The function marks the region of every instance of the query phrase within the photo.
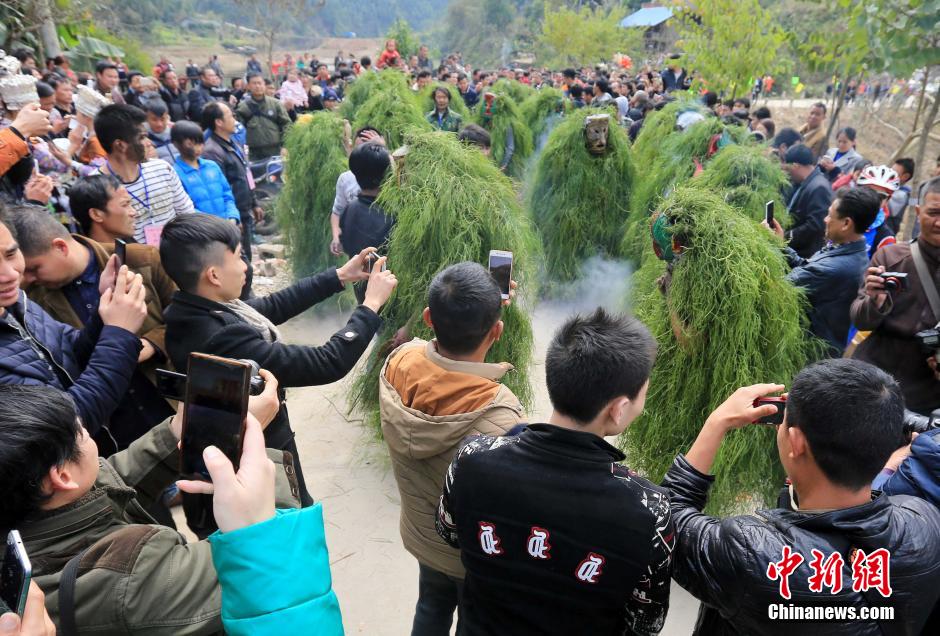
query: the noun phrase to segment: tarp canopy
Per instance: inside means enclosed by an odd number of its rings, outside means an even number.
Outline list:
[[[637,27],[642,27],[646,28],[656,26],[666,21],[673,16],[673,12],[671,8],[665,7],[652,7],[650,8],[643,8],[626,17],[620,22],[619,26],[624,28]]]

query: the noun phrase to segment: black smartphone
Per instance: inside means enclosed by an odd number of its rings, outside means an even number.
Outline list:
[[[186,478],[210,481],[209,475],[203,460],[203,452],[206,447],[212,445],[220,449],[231,461],[237,471],[240,459],[247,415],[251,368],[248,363],[194,352],[189,358],[186,384],[181,442],[181,474]]]
[[[786,405],[786,397],[782,396],[776,397],[761,397],[754,400],[753,405],[755,408],[761,406],[770,404],[777,408],[777,412],[771,415],[766,416],[754,422],[755,424],[776,425],[782,424],[783,422]]]
[[[513,256],[512,252],[497,250],[491,250],[489,253],[489,271],[498,284],[503,301],[510,299],[510,290],[512,275]]]
[[[24,612],[32,571],[31,565],[18,530],[11,530],[7,536],[6,546],[2,564],[0,568],[0,598],[5,605],[22,617]]]
[[[173,400],[181,402],[185,401],[185,395],[187,380],[187,375],[162,369],[156,369],[156,386],[161,396],[169,400]]]
[[[772,200],[765,203],[765,219],[767,224],[772,231],[774,228],[774,210],[775,202]]]

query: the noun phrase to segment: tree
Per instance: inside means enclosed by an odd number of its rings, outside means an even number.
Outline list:
[[[542,31],[538,41],[545,63],[551,66],[563,66],[589,64],[604,60],[609,60],[617,52],[634,51],[640,48],[642,33],[638,30],[623,29],[619,27],[617,14],[610,10],[606,11],[585,6],[577,10],[564,7],[552,11],[546,4],[542,25]]]
[[[291,29],[301,18],[308,18],[314,13],[322,9],[326,4],[326,0],[233,0],[234,4],[253,17],[255,26],[261,33],[266,43],[266,57],[268,70],[273,68],[273,50],[278,37]]]
[[[773,15],[761,6],[758,0],[702,0],[692,3],[675,0],[674,12],[679,40],[678,44],[685,53],[686,66],[698,72],[710,89],[733,97],[748,92],[752,78],[782,70],[785,60],[781,54],[786,38],[784,31],[777,25]]]
[[[420,43],[418,38],[411,28],[408,22],[403,19],[399,18],[392,25],[389,29],[386,35],[386,39],[392,39],[396,40],[397,48],[398,52],[407,60],[407,58],[418,53]]]

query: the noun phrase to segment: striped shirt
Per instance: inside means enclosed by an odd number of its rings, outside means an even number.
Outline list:
[[[145,228],[150,225],[163,226],[179,214],[195,212],[194,205],[182,185],[174,169],[165,161],[158,159],[151,159],[141,165],[139,176],[135,181],[123,184],[131,196],[131,202],[136,212],[134,239],[139,243],[146,243],[146,235]]]

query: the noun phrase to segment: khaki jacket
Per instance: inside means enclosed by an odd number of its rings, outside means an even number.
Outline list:
[[[165,328],[163,311],[170,303],[177,288],[162,266],[158,249],[152,246],[129,243],[127,247],[127,265],[131,271],[141,275],[146,294],[147,315],[138,335],[152,343],[160,353],[154,361],[164,368],[168,365],[165,343]],[[28,292],[30,299],[41,307],[57,321],[79,328],[84,327],[61,289],[52,289],[33,285]],[[99,271],[103,271],[107,262],[114,250],[113,244],[102,244],[81,235],[73,235],[74,240],[91,249],[98,263]]]
[[[798,131],[803,137],[803,144],[810,148],[816,161],[826,153],[826,132],[827,128],[824,123],[814,130],[810,130],[805,123]]]
[[[401,499],[400,530],[405,548],[423,564],[449,576],[462,579],[465,573],[457,550],[447,545],[437,534],[435,522],[446,471],[461,442],[470,434],[502,435],[524,420],[522,406],[510,390],[497,381],[513,367],[507,363],[494,364],[453,361],[438,354],[435,343],[416,339],[394,350],[387,360],[380,375],[380,403],[382,432],[389,449]]]
[[[70,505],[42,513],[18,526],[33,567],[33,578],[46,594],[46,607],[60,630],[58,589],[61,571],[71,558],[88,547],[80,562],[75,588],[76,625],[80,634],[206,634],[222,632],[221,595],[208,541],[190,543],[174,529],[157,525],[141,505],[153,500],[178,477],[178,443],[166,420],[111,459],[99,458],[99,474],[90,492]],[[284,452],[268,450],[269,457],[277,464],[276,507],[299,508],[299,501],[291,492],[296,491],[291,462]]]

